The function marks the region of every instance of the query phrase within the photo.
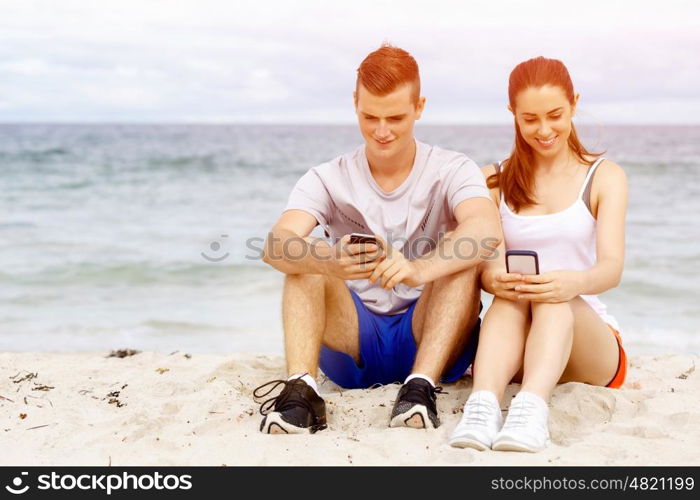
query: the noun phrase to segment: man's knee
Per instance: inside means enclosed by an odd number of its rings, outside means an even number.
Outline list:
[[[477,265],[464,270],[458,272],[457,274],[466,278],[475,280],[479,275],[479,266]]]
[[[475,281],[479,275],[478,272],[478,266],[473,266],[466,269],[460,270],[450,274],[437,279],[436,282],[448,282],[456,280],[471,281]]]
[[[479,276],[477,266],[459,271],[443,277],[439,278],[433,282],[435,287],[442,289],[446,288],[459,290],[459,293],[473,295],[480,291],[480,286],[478,286],[478,280]]]
[[[327,277],[322,274],[286,274],[284,280],[286,285],[300,285],[305,287],[318,288],[326,287],[327,281]]]
[[[479,277],[486,271],[488,266],[490,263],[489,261],[483,260],[476,267],[477,274]]]

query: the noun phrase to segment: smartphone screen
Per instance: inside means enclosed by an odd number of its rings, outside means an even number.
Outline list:
[[[369,244],[369,243],[373,244],[377,244],[376,238],[372,235],[365,234],[359,233],[351,233],[349,243],[352,244],[363,244],[361,243]]]
[[[539,274],[539,266],[537,252],[526,250],[510,250],[506,252],[506,269],[508,273],[516,273],[528,275]]]

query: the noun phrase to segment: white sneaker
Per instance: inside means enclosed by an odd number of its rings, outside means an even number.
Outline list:
[[[548,419],[549,410],[546,402],[536,394],[520,391],[512,401],[503,427],[494,439],[492,449],[499,451],[510,451],[537,452],[545,448],[549,442]]]
[[[481,451],[491,448],[493,440],[503,423],[499,402],[494,394],[489,391],[483,390],[471,394],[464,407],[464,413],[461,420],[452,433],[449,442],[450,446],[461,448],[472,448]]]

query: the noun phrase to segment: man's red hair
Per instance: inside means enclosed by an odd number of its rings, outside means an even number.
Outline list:
[[[402,49],[385,43],[378,49],[369,54],[362,62],[357,71],[356,96],[361,85],[374,95],[383,96],[392,92],[400,86],[408,83],[412,84],[412,99],[417,105],[420,95],[420,79],[418,66],[415,60],[409,53]]]

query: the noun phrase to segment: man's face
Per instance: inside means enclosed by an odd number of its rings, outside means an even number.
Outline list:
[[[355,98],[356,108],[360,130],[366,143],[367,155],[376,159],[389,160],[398,156],[413,144],[413,130],[415,121],[420,118],[426,98],[420,98],[417,103],[413,100],[412,91],[412,84],[408,83],[398,87],[392,92],[384,96],[378,96],[371,93],[363,86],[359,85]]]

